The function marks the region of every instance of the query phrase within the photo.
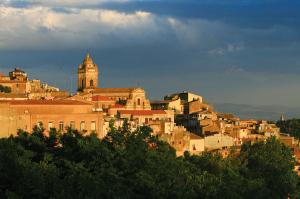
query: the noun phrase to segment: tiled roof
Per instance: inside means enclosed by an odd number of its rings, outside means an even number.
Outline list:
[[[136,89],[138,88],[97,88],[92,91],[95,93],[124,93],[131,92]]]
[[[0,71],[0,77],[1,77],[5,76],[3,72],[2,74]]]
[[[92,101],[115,101],[113,100],[112,100],[109,98],[105,96],[97,95],[96,95],[92,97]]]
[[[166,114],[166,112],[162,110],[120,110],[118,111],[120,114],[124,114],[139,115],[147,115],[162,114]]]
[[[84,102],[72,100],[12,100],[8,102],[12,105],[91,105],[89,104]]]

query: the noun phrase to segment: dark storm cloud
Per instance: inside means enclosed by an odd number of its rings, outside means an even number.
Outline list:
[[[198,18],[212,20],[220,20],[231,24],[235,24],[239,26],[262,28],[267,28],[277,24],[290,26],[289,25],[293,26],[298,22],[300,22],[300,3],[296,1],[287,1],[289,2],[281,1],[242,1],[237,1],[162,1],[147,1],[117,2],[106,2],[101,5],[102,8],[113,9],[124,12],[133,12],[140,10],[158,14],[161,15],[168,15],[183,18]]]
[[[7,72],[16,66],[22,67],[29,73],[31,78],[38,78],[65,89],[71,89],[70,82],[75,86],[77,65],[81,62],[85,53],[90,51],[95,61],[100,67],[100,85],[105,87],[134,86],[141,86],[146,88],[150,98],[159,98],[168,93],[184,90],[190,90],[201,93],[208,101],[262,104],[288,104],[299,105],[300,98],[299,81],[300,69],[300,19],[299,4],[295,1],[241,1],[235,0],[221,1],[217,0],[197,1],[184,0],[178,1],[139,1],[117,2],[92,0],[88,4],[83,1],[33,1],[10,1],[8,9],[3,11],[5,17],[10,16],[0,23],[5,27],[0,30],[0,68],[2,72]],[[18,19],[19,12],[24,15]],[[17,8],[22,10],[14,10],[10,8]]]

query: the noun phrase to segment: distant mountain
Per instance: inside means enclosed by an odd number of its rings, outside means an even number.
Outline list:
[[[216,111],[221,112],[231,113],[243,119],[259,119],[276,121],[279,120],[281,114],[284,114],[285,119],[296,118],[300,118],[300,107],[292,107],[276,105],[251,105],[241,104],[221,103],[216,103],[212,104],[214,105]]]

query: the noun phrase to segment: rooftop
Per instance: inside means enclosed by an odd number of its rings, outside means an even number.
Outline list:
[[[0,91],[0,98],[27,98],[27,95],[25,94],[9,93],[1,93]]]
[[[97,95],[93,96],[92,97],[92,101],[115,101],[113,100],[112,100],[109,98],[105,96]]]
[[[1,100],[0,102],[8,102],[12,105],[90,105],[89,103],[81,102],[82,101],[70,100]]]
[[[139,115],[147,115],[162,114],[166,114],[166,112],[162,110],[119,110],[118,112],[121,114]]]
[[[128,93],[133,91],[138,88],[97,88],[92,91],[95,93]]]

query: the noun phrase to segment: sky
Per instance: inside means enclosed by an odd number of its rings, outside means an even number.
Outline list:
[[[88,51],[99,66],[100,87],[144,87],[150,99],[162,99],[164,95],[181,91],[191,91],[202,95],[206,101],[214,103],[232,103],[239,104],[300,106],[300,4],[298,0],[160,0],[108,0],[0,0],[0,72],[7,73],[15,67],[20,67],[28,73],[31,79],[40,79],[60,88],[72,90],[76,89],[76,70]]]

